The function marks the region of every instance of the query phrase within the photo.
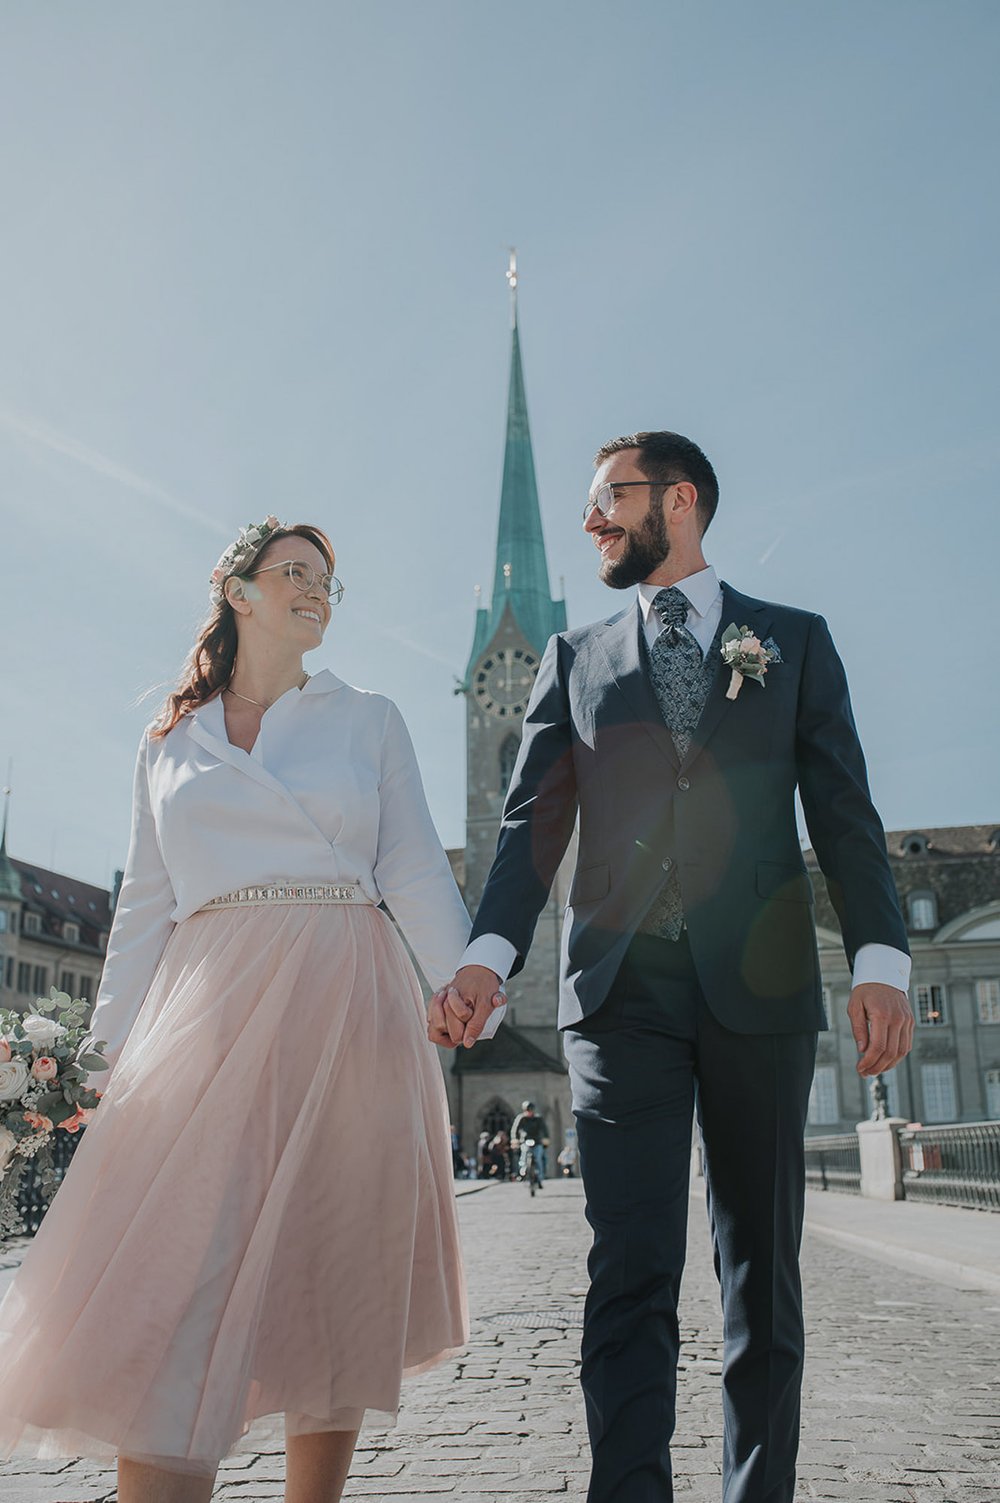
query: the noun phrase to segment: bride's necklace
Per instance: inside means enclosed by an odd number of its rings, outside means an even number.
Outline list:
[[[245,701],[266,712],[269,707],[247,696],[241,694],[227,685],[224,688],[224,692],[228,692],[232,695]],[[298,686],[300,690],[304,688],[306,683],[309,681],[310,675],[306,673],[302,681]]]

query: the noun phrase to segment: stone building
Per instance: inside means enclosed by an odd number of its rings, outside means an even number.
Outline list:
[[[39,997],[47,996],[52,986],[73,996],[94,1001],[103,966],[114,903],[113,892],[9,857],[6,848],[6,816],[0,843],[0,1006],[27,1012]]]
[[[521,357],[516,298],[516,269],[512,260],[512,343],[504,459],[492,594],[477,610],[465,679],[456,690],[466,698],[467,806],[465,850],[448,853],[469,910],[475,913],[495,851],[503,803],[520,742],[523,717],[541,655],[550,636],[566,627],[565,602],[552,599],[540,514]],[[562,1145],[565,1130],[572,1127],[569,1090],[557,1025],[560,929],[573,861],[574,842],[557,876],[524,969],[509,981],[509,1013],[496,1039],[482,1042],[470,1051],[441,1052],[452,1114],[466,1154],[473,1153],[480,1132],[508,1128],[523,1099],[534,1099],[548,1126],[554,1151]]]
[[[982,1121],[1000,1118],[1000,826],[976,825],[887,832],[888,851],[907,926],[913,962],[910,997],[916,1023],[912,1052],[885,1078],[890,1114],[925,1123]],[[847,1018],[850,978],[837,921],[813,852],[805,855],[813,879],[825,1002],[832,1030],[820,1038],[809,1120],[811,1134],[846,1131],[871,1113],[870,1086],[855,1072],[856,1050]]]

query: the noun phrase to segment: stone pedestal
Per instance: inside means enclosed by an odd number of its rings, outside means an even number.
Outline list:
[[[863,1196],[883,1200],[903,1200],[902,1169],[898,1130],[906,1125],[906,1119],[889,1117],[881,1120],[867,1121],[856,1124],[860,1150],[861,1192]]]

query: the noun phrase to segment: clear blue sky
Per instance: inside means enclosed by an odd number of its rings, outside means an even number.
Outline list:
[[[993,0],[838,0],[838,4],[528,0],[409,3],[35,3],[11,0],[0,18],[0,273],[4,292],[0,360],[0,774],[15,759],[11,853],[101,883],[124,858],[133,749],[158,700],[138,696],[173,679],[204,607],[207,574],[238,526],[272,512],[329,529],[348,592],[321,651],[306,661],[395,698],[411,726],[441,838],[464,841],[463,705],[450,691],[471,646],[475,586],[492,578],[509,346],[505,248],[519,246],[525,369],[551,575],[564,576],[571,624],[606,615],[624,603],[601,586],[578,524],[594,449],[607,437],[640,427],[673,427],[699,440],[718,467],[723,497],[705,551],[738,589],[824,612],[847,663],[877,801],[888,827],[999,821],[996,588],[1000,495],[997,146],[1000,9]]]

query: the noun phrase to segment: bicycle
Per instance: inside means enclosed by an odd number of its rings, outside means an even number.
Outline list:
[[[531,1198],[535,1196],[537,1189],[542,1188],[542,1182],[536,1152],[536,1140],[529,1138],[522,1139],[519,1178],[528,1182]]]

